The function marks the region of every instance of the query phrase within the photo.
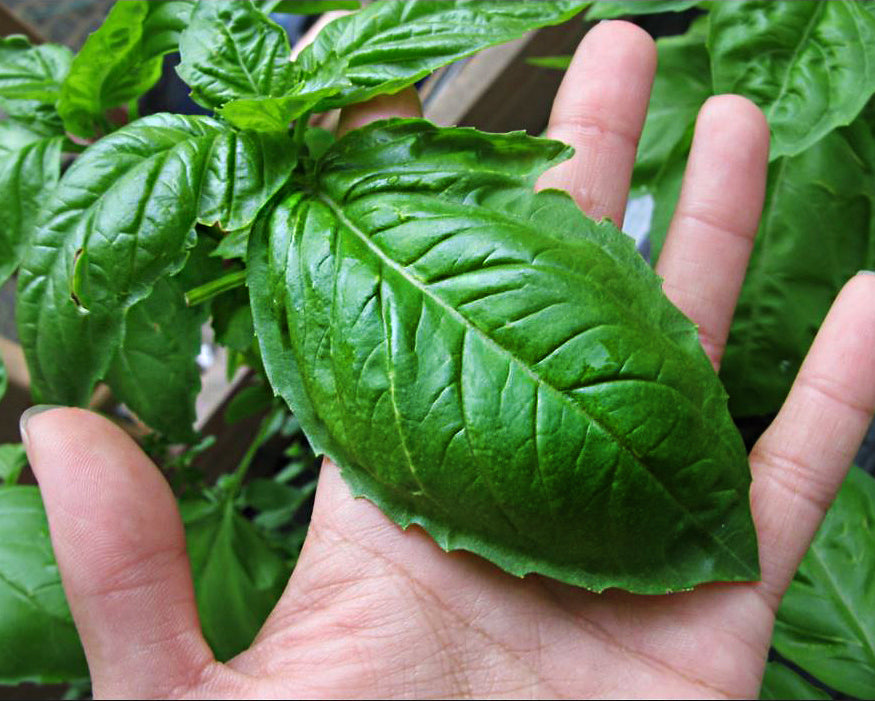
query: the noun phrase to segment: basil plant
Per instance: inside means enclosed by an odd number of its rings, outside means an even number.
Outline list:
[[[372,501],[401,526],[420,524],[443,548],[474,552],[516,575],[538,573],[596,591],[612,586],[646,594],[685,590],[703,582],[756,580],[759,561],[748,499],[750,475],[744,446],[727,410],[727,396],[698,340],[696,327],[663,295],[660,280],[612,222],[589,220],[563,191],[533,191],[538,174],[572,156],[569,146],[520,133],[493,134],[410,119],[378,121],[338,138],[308,126],[310,116],[408,87],[441,66],[531,30],[569,20],[588,3],[572,1],[377,1],[329,23],[293,62],[286,33],[264,13],[302,10],[312,2],[120,2],[75,59],[61,47],[31,46],[18,37],[0,43],[0,64],[31,68],[0,74],[4,129],[18,137],[1,171],[22,193],[19,206],[1,213],[0,272],[18,270],[17,325],[38,401],[85,406],[99,380],[145,422],[174,441],[192,441],[200,327],[211,314],[218,328],[250,312],[256,345],[247,357],[291,408],[315,450],[336,462],[354,493]],[[163,55],[179,49],[178,73],[213,116],[153,114],[114,129],[106,110],[133,102],[158,79]],[[61,153],[83,150],[60,178]],[[68,135],[95,140],[78,150]]]

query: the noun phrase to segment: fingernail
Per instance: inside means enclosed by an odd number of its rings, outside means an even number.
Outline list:
[[[27,431],[27,423],[35,415],[57,408],[61,408],[61,405],[43,404],[38,405],[34,405],[23,412],[20,418],[19,425],[20,433],[25,449],[28,449],[29,445],[29,437]]]
[[[864,275],[875,276],[875,271],[869,270],[860,270],[856,273],[859,275]]]

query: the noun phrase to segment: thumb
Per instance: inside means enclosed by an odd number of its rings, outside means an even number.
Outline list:
[[[161,474],[127,434],[104,418],[81,409],[34,407],[22,416],[21,429],[29,460],[40,486],[47,513],[51,537],[68,601],[87,656],[96,697],[146,697],[175,695],[205,682],[210,673],[221,669],[200,632],[182,524],[173,494]]]

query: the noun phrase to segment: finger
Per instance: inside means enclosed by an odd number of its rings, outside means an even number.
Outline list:
[[[109,421],[82,409],[56,409],[22,416],[22,436],[45,503],[54,548],[70,607],[84,646],[96,696],[154,697],[177,693],[204,676],[215,662],[200,632],[182,525],[173,495],[159,471],[124,432]]]
[[[754,447],[750,457],[753,476],[751,501],[761,549],[762,590],[775,609],[828,509],[875,413],[875,273],[857,275],[844,287],[825,320],[802,366],[789,395],[775,421]]]
[[[700,111],[678,205],[656,270],[665,280],[664,289],[669,298],[698,325],[702,345],[714,364],[718,366],[724,350],[732,316],[758,226],[764,198],[769,146],[768,125],[762,112],[749,100],[732,94],[710,98]]]
[[[643,126],[656,64],[656,45],[645,31],[627,21],[601,22],[589,31],[580,44],[558,91],[550,117],[547,136],[571,145],[575,150],[574,158],[546,172],[539,181],[538,188],[552,187],[569,192],[584,212],[596,219],[606,217],[618,224],[622,224],[638,140]]]
[[[379,95],[365,102],[343,108],[337,129],[337,135],[341,136],[349,131],[364,126],[370,122],[393,117],[415,118],[422,116],[422,109],[418,94],[412,86],[395,94],[389,95]]]

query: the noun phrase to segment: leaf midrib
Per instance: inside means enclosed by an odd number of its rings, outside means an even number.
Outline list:
[[[354,224],[345,214],[340,205],[323,191],[313,193],[334,215],[346,228],[353,232],[372,253],[385,265],[393,269],[423,295],[427,297],[471,332],[475,332],[486,344],[507,357],[520,366],[527,375],[539,386],[543,386],[557,395],[565,402],[569,401],[565,394],[537,374],[521,359],[508,349],[500,345],[453,307],[432,292],[429,288],[416,278],[378,247],[367,234]],[[635,460],[661,489],[698,528],[703,533],[716,543],[747,571],[752,570],[722,539],[702,526],[699,521],[678,499],[661,480],[656,477],[641,457],[613,430],[598,420],[579,404],[572,401],[571,406],[582,414],[591,423],[597,426],[608,435]]]

